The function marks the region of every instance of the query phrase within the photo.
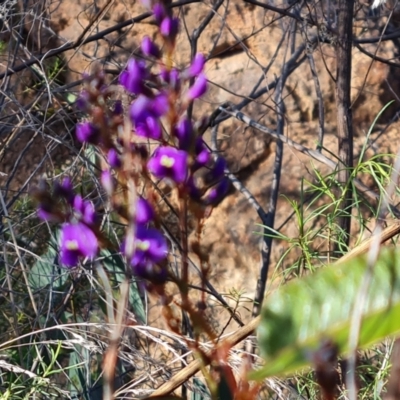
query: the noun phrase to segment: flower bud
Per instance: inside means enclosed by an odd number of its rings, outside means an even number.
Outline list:
[[[177,34],[178,34],[179,25],[179,21],[177,18],[166,16],[162,21],[160,27],[160,32],[162,36],[172,42],[175,40]]]
[[[145,81],[149,76],[146,66],[144,61],[139,61],[131,58],[128,62],[126,70],[122,72],[119,79],[120,84],[133,94],[138,94],[147,93],[148,91],[144,84]]]
[[[200,74],[188,91],[187,96],[190,101],[194,100],[204,95],[207,89],[207,80],[204,74]]]
[[[85,122],[77,124],[75,133],[77,138],[79,142],[83,143],[88,142],[86,143],[96,144],[99,142],[100,138],[100,133],[96,126],[89,122]]]
[[[142,40],[141,45],[142,52],[147,56],[150,57],[150,56],[154,57],[158,59],[161,55],[160,50],[156,44],[151,40],[149,36],[145,36]]]
[[[199,53],[197,53],[192,62],[187,72],[189,77],[191,78],[196,77],[202,72],[205,64],[205,58],[203,54]]]
[[[178,139],[179,144],[179,148],[182,150],[188,151],[190,148],[192,143],[193,135],[193,129],[192,122],[187,118],[185,118],[180,121],[179,122],[176,128],[175,133],[175,134]]]
[[[137,201],[136,208],[136,222],[139,224],[146,224],[150,222],[154,217],[154,213],[153,209],[148,201],[141,197],[139,197]]]
[[[117,151],[113,148],[108,151],[107,157],[109,164],[112,168],[117,169],[121,167],[121,162],[120,157]]]
[[[230,184],[229,180],[227,178],[223,178],[215,187],[211,188],[209,192],[207,194],[205,199],[204,200],[205,204],[210,205],[215,205],[219,203],[224,197],[228,191]]]

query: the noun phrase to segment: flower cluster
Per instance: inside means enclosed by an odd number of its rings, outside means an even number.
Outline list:
[[[129,249],[126,240],[122,246],[122,251],[129,260],[135,275],[153,282],[165,282],[168,276],[164,261],[168,252],[167,242],[159,229],[155,212],[151,202],[140,196],[136,199],[135,211],[132,216],[131,200],[126,196],[122,201],[117,199],[116,192],[126,193],[128,179],[135,180],[136,188],[140,186],[138,175],[147,180],[152,176],[176,188],[180,197],[204,206],[212,206],[219,202],[228,191],[228,182],[224,175],[225,163],[223,158],[214,158],[202,137],[206,120],[194,121],[186,112],[193,102],[207,92],[207,80],[204,73],[205,57],[200,53],[195,56],[187,69],[179,70],[172,66],[171,58],[179,30],[179,20],[174,17],[167,3],[147,0],[146,5],[151,9],[160,34],[162,46],[158,45],[146,35],[141,42],[142,59],[129,59],[125,69],[119,76],[119,82],[133,99],[127,111],[123,109],[121,102],[115,100],[116,92],[114,88],[106,84],[104,73],[96,70],[92,76],[84,75],[85,86],[77,102],[78,109],[87,115],[88,119],[76,124],[76,138],[80,143],[95,145],[103,156],[100,181],[116,212],[128,220],[128,226],[134,238]],[[67,179],[55,187],[54,196],[61,196],[66,206],[63,212],[55,209],[53,199],[42,191],[40,197],[39,214],[42,219],[63,222],[61,238],[61,262],[67,266],[76,266],[80,257],[94,258],[99,250],[99,231],[93,205],[73,193],[71,182]],[[156,147],[150,156],[145,145],[139,143],[140,138],[149,140]],[[129,132],[124,120],[125,111],[130,119],[133,132]]]
[[[61,252],[60,259],[62,264],[68,267],[76,266],[80,257],[87,257],[91,259],[97,255],[99,248],[98,237],[98,226],[96,213],[92,203],[83,199],[81,195],[74,194],[71,180],[67,178],[60,183],[56,183],[52,196],[45,190],[35,192],[39,201],[38,216],[42,219],[48,221],[56,221],[62,223],[61,233],[60,237],[61,241]]]

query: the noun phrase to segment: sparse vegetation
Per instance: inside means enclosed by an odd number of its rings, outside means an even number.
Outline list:
[[[400,230],[398,128],[398,37],[399,5],[388,2],[375,9],[357,0],[317,1],[209,1],[168,3],[162,0],[131,4],[109,1],[102,4],[34,1],[7,1],[0,5],[0,212],[0,400],[13,399],[176,399],[362,399],[397,398],[399,352],[400,264],[397,243]]]

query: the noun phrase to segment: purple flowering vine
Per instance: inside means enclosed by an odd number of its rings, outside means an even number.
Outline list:
[[[202,137],[207,122],[205,118],[195,121],[187,116],[186,109],[207,92],[207,81],[204,69],[206,59],[202,53],[196,54],[188,67],[182,70],[172,67],[170,60],[179,30],[179,21],[164,1],[145,0],[145,4],[152,10],[155,22],[159,29],[161,45],[156,44],[149,36],[143,37],[140,47],[142,55],[157,62],[153,65],[142,59],[130,58],[119,77],[119,83],[133,99],[126,110],[119,99],[110,107],[104,105],[114,94],[113,90],[106,82],[104,73],[98,70],[92,76],[84,75],[85,86],[76,104],[79,110],[87,114],[88,118],[77,124],[75,132],[77,140],[84,145],[88,144],[95,145],[103,156],[99,180],[115,211],[124,218],[133,236],[133,253],[122,248],[136,276],[157,283],[167,280],[168,272],[165,262],[168,254],[168,243],[159,228],[158,218],[153,203],[145,196],[136,196],[135,205],[129,204],[133,201],[127,195],[127,180],[133,179],[137,188],[141,178],[164,180],[174,187],[179,188],[179,194],[185,201],[211,206],[221,201],[227,192],[229,184],[224,175],[225,161],[219,156],[215,161],[210,150]],[[60,247],[61,251],[60,257],[62,264],[68,267],[74,267],[84,258],[91,260],[96,257],[104,240],[101,236],[97,214],[93,204],[74,192],[68,177],[60,183],[56,183],[52,195],[42,190],[39,197],[38,215],[44,220],[61,223]],[[124,115],[128,113],[133,131],[127,134]],[[145,145],[139,140],[150,140],[155,148],[150,155]],[[205,171],[203,181],[196,178],[199,171]]]

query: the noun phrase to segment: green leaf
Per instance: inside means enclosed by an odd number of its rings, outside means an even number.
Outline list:
[[[84,350],[81,346],[78,345],[75,351],[70,354],[68,372],[70,382],[69,387],[70,385],[70,393],[71,397],[78,397],[82,392],[86,400],[86,396],[87,390],[85,377],[83,373],[84,366],[82,364],[82,356],[78,351],[79,349]]]
[[[347,349],[351,317],[367,264],[364,256],[321,269],[316,273],[302,279],[298,279],[282,287],[267,298],[263,308],[258,333],[260,349],[266,366],[250,375],[252,379],[260,380],[266,377],[292,373],[310,364],[313,353],[325,339],[333,341],[338,347],[340,353],[346,353]],[[364,348],[387,337],[400,333],[400,252],[388,249],[383,249],[374,268],[373,277],[363,309],[363,316],[359,339],[359,347]]]
[[[59,231],[56,231],[49,242],[47,251],[35,262],[29,272],[28,280],[30,285],[33,290],[39,290],[50,285],[55,289],[62,287],[68,279],[68,270],[64,269],[59,265],[58,256],[58,243]]]
[[[112,254],[109,250],[102,250],[101,254],[104,258],[102,262],[105,269],[112,274],[118,284],[120,284],[124,281],[125,277],[125,264],[123,259],[120,254],[116,253]],[[129,288],[129,295],[128,302],[132,308],[132,309],[135,314],[140,320],[143,324],[146,320],[146,315],[142,299],[139,293],[137,285],[135,281],[131,281]]]
[[[193,380],[193,391],[191,394],[191,400],[207,400],[211,398],[210,394],[207,387],[200,379],[195,377]]]

